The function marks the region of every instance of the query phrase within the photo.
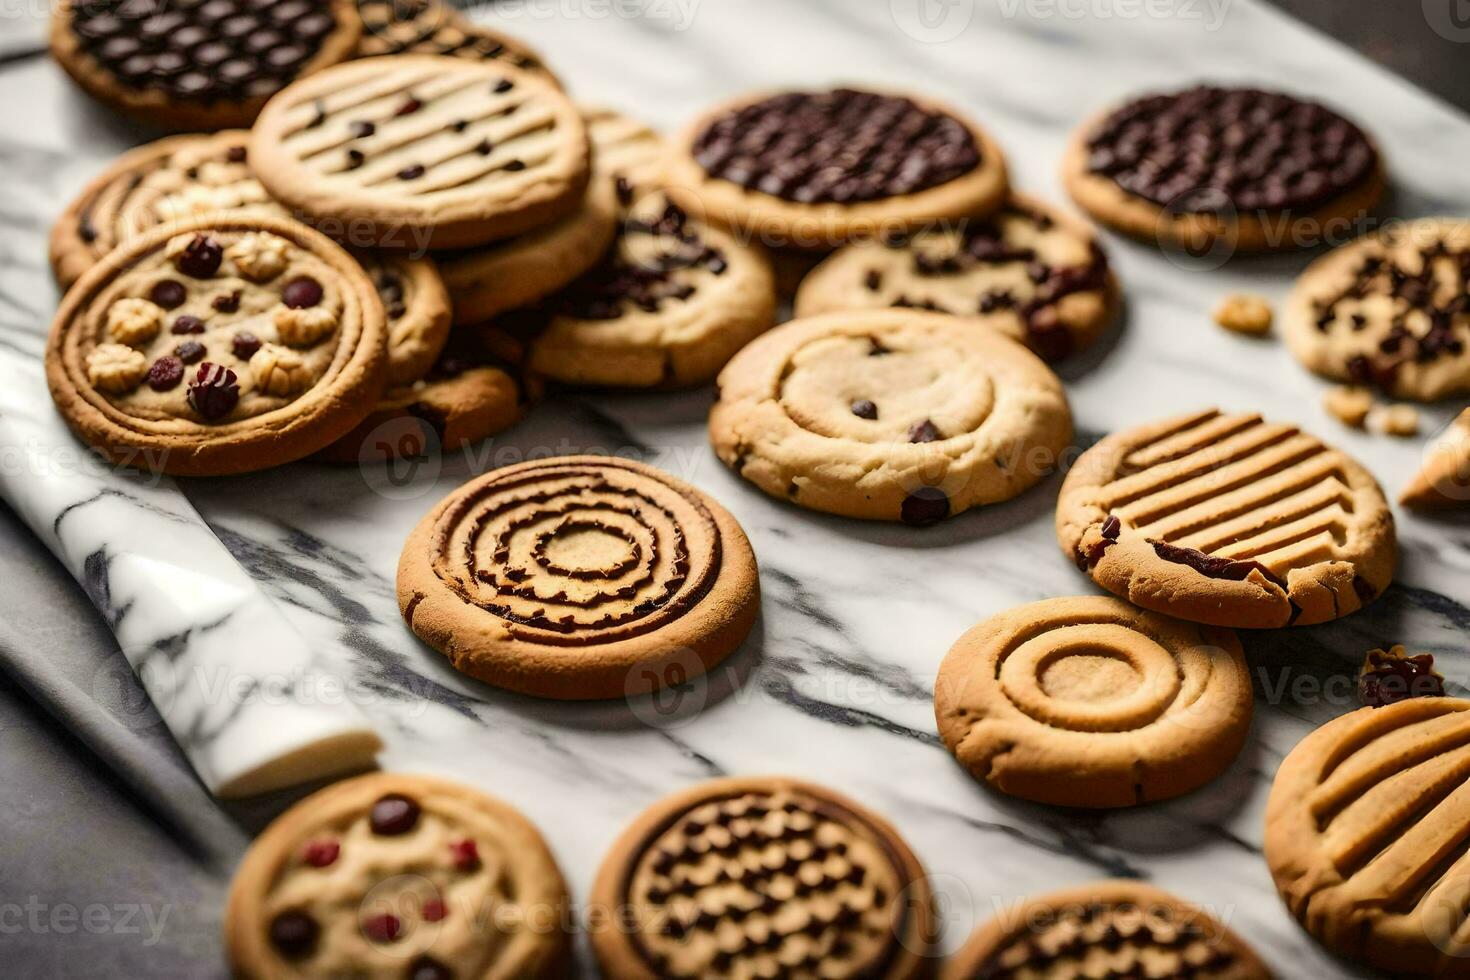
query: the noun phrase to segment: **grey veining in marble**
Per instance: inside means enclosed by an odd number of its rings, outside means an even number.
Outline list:
[[[1257,714],[1248,747],[1222,778],[1175,802],[1107,814],[1017,803],[974,784],[937,742],[930,697],[937,666],[953,640],[986,614],[1038,598],[1096,591],[1058,550],[1051,524],[1057,479],[1013,501],[922,531],[817,516],[769,499],[718,465],[704,439],[708,390],[669,396],[558,396],[519,427],[468,455],[427,464],[393,484],[375,474],[305,463],[243,478],[185,483],[184,490],[220,539],[316,648],[329,652],[387,742],[384,765],[459,777],[518,804],[544,829],[579,898],[619,828],[657,796],[715,774],[783,772],[827,782],[889,815],[935,875],[946,900],[946,946],[957,946],[973,924],[1019,896],[1103,876],[1140,876],[1210,907],[1248,938],[1283,977],[1358,976],[1307,939],[1278,902],[1260,852],[1264,803],[1277,763],[1308,730],[1352,707],[1351,678],[1367,647],[1399,641],[1437,654],[1457,693],[1470,676],[1463,653],[1470,610],[1470,528],[1399,514],[1403,561],[1398,584],[1364,613],[1333,625],[1245,636],[1257,684]],[[1462,115],[1253,0],[1135,4],[1119,0],[954,0],[701,0],[523,0],[485,6],[475,16],[531,40],[579,96],[673,128],[713,101],[761,86],[844,81],[928,91],[972,111],[1002,142],[1018,187],[1060,201],[1056,167],[1070,128],[1087,115],[1139,89],[1205,79],[1281,86],[1344,106],[1382,138],[1395,179],[1395,213],[1470,212],[1470,125]],[[660,465],[716,495],[746,527],[762,565],[763,615],[747,645],[667,716],[644,704],[556,704],[511,696],[464,679],[406,631],[395,609],[393,576],[401,540],[435,500],[473,473],[539,452],[621,451]],[[1238,260],[1210,272],[1183,268],[1155,250],[1108,236],[1107,245],[1126,292],[1127,314],[1100,350],[1063,368],[1083,443],[1116,428],[1210,404],[1296,422],[1362,459],[1393,494],[1419,462],[1420,444],[1345,431],[1319,407],[1324,384],[1298,368],[1278,343],[1231,336],[1209,323],[1208,312],[1224,294],[1248,289],[1279,301],[1309,256]],[[84,101],[43,59],[11,63],[0,86],[0,156],[9,177],[0,188],[0,345],[34,356],[55,296],[43,264],[45,228],[82,181],[139,134]],[[1430,427],[1449,420],[1448,405],[1428,412]]]

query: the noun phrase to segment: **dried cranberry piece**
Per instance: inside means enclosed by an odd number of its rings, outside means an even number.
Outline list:
[[[448,910],[444,902],[438,898],[431,898],[424,901],[421,912],[424,920],[428,922],[437,922],[445,918]]]
[[[417,803],[408,797],[400,794],[388,794],[376,801],[370,812],[370,825],[374,833],[385,836],[394,836],[409,833],[416,825],[421,811]]]
[[[464,839],[450,843],[450,848],[455,867],[464,871],[472,871],[480,866],[480,859],[476,842],[472,839]]]
[[[227,162],[238,163],[244,163],[247,159],[247,148],[243,146],[233,146],[228,149],[226,155]]]
[[[194,380],[189,384],[188,401],[198,414],[210,421],[222,419],[230,413],[238,403],[240,393],[235,372],[215,363],[206,361],[200,365]]]
[[[205,326],[200,318],[190,315],[181,315],[175,319],[171,327],[171,333],[176,335],[199,334],[204,332]]]
[[[147,377],[147,382],[153,390],[161,392],[173,389],[181,382],[184,374],[184,363],[176,356],[165,356],[160,358],[151,365]]]
[[[283,956],[289,959],[301,959],[309,955],[315,948],[320,931],[318,923],[307,913],[297,910],[288,910],[277,915],[272,921],[269,928],[269,938],[272,945]]]
[[[414,960],[410,965],[408,974],[409,980],[453,980],[453,973],[448,967],[429,956],[421,956]]]
[[[1100,532],[1103,538],[1110,541],[1115,541],[1119,538],[1121,530],[1121,521],[1117,516],[1109,514],[1104,521],[1100,529]]]
[[[211,305],[216,311],[230,313],[238,311],[241,298],[241,291],[237,289],[227,294],[220,294],[213,299]]]
[[[403,931],[401,920],[396,916],[388,913],[367,917],[362,923],[363,932],[369,939],[375,942],[393,942],[401,936]]]
[[[1375,708],[1418,697],[1441,697],[1445,695],[1444,679],[1434,668],[1434,657],[1428,653],[1409,657],[1403,645],[1397,645],[1388,650],[1375,649],[1368,653],[1359,676],[1359,695],[1363,705]]]
[[[283,303],[288,307],[297,309],[313,307],[320,303],[323,297],[323,289],[320,283],[312,277],[306,276],[299,276],[289,281],[285,286],[282,293]]]
[[[196,341],[186,341],[176,346],[174,353],[182,363],[191,365],[196,363],[202,359],[206,352],[204,345]]]
[[[232,341],[232,352],[237,359],[247,361],[260,349],[262,342],[253,334],[246,332],[241,332],[236,334]]]
[[[423,107],[422,101],[410,95],[395,111],[395,116],[403,116],[415,113]]]
[[[219,270],[223,256],[223,250],[218,241],[208,235],[200,234],[195,236],[179,255],[174,265],[184,274],[196,279],[209,279]]]
[[[853,414],[858,417],[869,420],[875,420],[878,416],[878,411],[876,406],[872,401],[865,399],[860,399],[853,402],[850,407]]]
[[[307,843],[302,853],[302,859],[311,866],[320,868],[329,866],[336,861],[340,853],[340,845],[338,841],[332,840],[318,840]]]
[[[904,523],[914,526],[921,526],[934,523],[948,516],[950,510],[949,499],[942,489],[935,487],[922,487],[905,497],[901,506],[900,517]]]
[[[187,294],[184,285],[174,280],[165,279],[155,284],[150,291],[149,297],[152,302],[166,310],[170,310],[176,308],[184,303]]]

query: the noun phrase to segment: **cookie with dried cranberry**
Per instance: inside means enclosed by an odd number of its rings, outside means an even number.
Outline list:
[[[213,475],[253,471],[300,458],[324,447],[358,424],[382,392],[386,369],[384,310],[371,280],[353,257],[319,233],[294,222],[255,215],[216,214],[153,230],[119,247],[86,273],[66,295],[54,321],[46,350],[47,378],[53,398],[69,425],[106,457],[121,464],[182,475]]]
[[[667,176],[671,191],[683,206],[737,232],[742,239],[766,246],[827,250],[853,240],[917,228],[928,222],[984,214],[1000,205],[1007,191],[1007,171],[1000,149],[980,127],[949,106],[927,98],[845,88],[748,96],[718,106],[698,118],[674,139]]]
[[[1300,276],[1283,309],[1283,334],[1290,350],[1305,367],[1322,376],[1375,387],[1393,397],[1429,401],[1470,393],[1470,220],[1455,218],[1430,218],[1393,224],[1340,247],[1313,262]]]
[[[126,0],[61,0],[51,17],[50,51],[69,75],[90,95],[133,118],[168,129],[209,130],[250,125],[270,97],[294,81],[351,57],[363,30],[353,0],[284,0],[267,4],[246,0],[156,0],[140,4]]]
[[[501,61],[521,69],[541,74],[555,81],[540,57],[522,42],[474,23],[447,3],[436,0],[356,0],[364,30],[356,52],[359,57],[410,54],[444,55],[474,60]]]
[[[1091,345],[1117,313],[1119,294],[1116,279],[1091,229],[1084,223],[1031,197],[1013,194],[987,218],[943,222],[921,232],[845,247],[805,276],[796,295],[795,312],[799,318],[837,310],[899,307],[924,309],[964,316],[997,314],[989,320],[1048,360],[1057,360]]]
[[[1076,133],[1062,162],[1062,180],[1077,204],[1097,220],[1127,235],[1191,252],[1280,250],[1314,247],[1348,227],[1345,221],[1365,215],[1378,203],[1387,186],[1383,161],[1372,139],[1353,122],[1324,105],[1283,93],[1246,88],[1199,87],[1139,96],[1088,121]]]
[[[566,976],[569,965],[569,894],[563,877],[541,833],[518,810],[469,786],[434,778],[377,772],[342,782],[307,797],[272,822],[253,843],[234,875],[225,916],[225,939],[232,970],[240,977],[326,977],[395,975],[417,978],[520,978],[544,980]]]

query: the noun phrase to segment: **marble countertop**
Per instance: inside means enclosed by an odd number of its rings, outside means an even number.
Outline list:
[[[921,530],[823,517],[771,500],[718,464],[704,437],[708,389],[675,395],[556,397],[520,426],[468,453],[400,471],[392,481],[356,470],[303,463],[246,477],[182,483],[188,496],[233,554],[353,685],[387,744],[383,765],[460,778],[516,803],[544,830],[579,899],[618,830],[658,796],[708,776],[777,772],[823,781],[878,809],[897,825],[933,874],[944,900],[946,946],[957,947],[975,923],[1020,896],[1107,876],[1140,876],[1209,907],[1250,940],[1281,976],[1355,976],[1300,932],[1277,899],[1260,852],[1264,804],[1277,763],[1308,730],[1355,705],[1351,679],[1367,648],[1399,641],[1434,653],[1459,692],[1469,678],[1463,638],[1470,614],[1470,524],[1400,515],[1400,581],[1364,614],[1327,626],[1244,636],[1257,687],[1257,713],[1248,747],[1220,779],[1180,801],[1111,813],[1071,811],[1016,802],[975,784],[938,743],[930,698],[935,672],[950,643],[983,616],[1034,599],[1096,591],[1059,551],[1051,524],[1058,478],[1010,502]],[[517,0],[475,13],[538,46],[580,100],[608,105],[671,129],[711,102],[755,87],[850,82],[927,91],[969,110],[1000,139],[1019,188],[1061,201],[1056,164],[1070,128],[1087,114],[1139,89],[1205,79],[1283,87],[1341,105],[1381,137],[1395,181],[1394,215],[1470,212],[1470,120],[1256,0],[1008,0],[938,3],[927,0]],[[396,610],[393,579],[401,542],[426,509],[472,473],[526,458],[582,451],[613,452],[648,460],[709,491],[741,520],[761,561],[763,615],[747,644],[669,716],[637,704],[552,704],[506,694],[464,679],[407,631]],[[1109,237],[1106,245],[1126,291],[1126,316],[1098,349],[1062,367],[1083,445],[1116,428],[1211,404],[1296,422],[1364,460],[1393,496],[1419,463],[1421,443],[1346,431],[1320,408],[1324,384],[1297,367],[1280,343],[1231,336],[1208,320],[1220,296],[1245,289],[1279,299],[1309,256],[1235,260],[1216,270],[1192,269],[1154,249]],[[87,102],[45,57],[26,57],[35,26],[10,23],[0,50],[0,346],[36,357],[57,297],[44,261],[47,227],[83,181],[120,150],[147,137]],[[1429,410],[1425,432],[1446,422],[1453,408]]]

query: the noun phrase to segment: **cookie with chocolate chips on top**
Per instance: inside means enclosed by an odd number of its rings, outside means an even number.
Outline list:
[[[413,258],[390,252],[361,252],[355,256],[373,282],[383,307],[387,324],[387,385],[391,388],[411,383],[423,377],[437,361],[450,336],[449,297],[434,261],[428,257]]]
[[[1393,397],[1429,401],[1470,393],[1470,219],[1433,218],[1395,224],[1340,247],[1312,263],[1302,274],[1287,301],[1283,313],[1283,335],[1291,351],[1306,368],[1325,377],[1376,387]]]
[[[1245,88],[1198,86],[1184,90],[1139,96],[1081,125],[1064,156],[1061,178],[1075,201],[1095,219],[1127,235],[1196,253],[1214,250],[1257,251],[1313,247],[1350,230],[1350,220],[1366,215],[1386,191],[1385,167],[1373,140],[1354,123],[1321,104],[1282,93]]]
[[[522,42],[474,23],[453,7],[439,0],[355,0],[363,23],[363,33],[356,52],[359,57],[412,54],[443,55],[475,60],[501,61],[523,70],[544,75],[548,81],[556,81],[540,57]]]
[[[684,208],[735,231],[743,240],[769,247],[829,250],[856,239],[912,229],[937,220],[984,215],[1000,205],[1007,191],[1006,168],[1000,149],[986,133],[955,110],[931,99],[845,88],[821,91],[792,91],[743,97],[708,111],[674,139],[667,176],[671,192]]]
[[[1084,223],[1034,199],[1013,193],[999,209],[984,219],[960,219],[909,235],[893,235],[882,241],[852,245],[838,251],[805,276],[796,294],[795,313],[799,318],[838,310],[898,307],[925,309],[957,315],[996,314],[988,320],[1051,362],[1092,345],[1117,313],[1120,298],[1116,279],[1092,231]]]
[[[461,977],[488,980],[557,980],[570,975],[570,897],[560,870],[540,833],[518,810],[471,787],[435,778],[394,773],[374,773],[338,783],[303,799],[269,824],[248,850],[233,878],[224,919],[225,940],[233,975],[244,978],[401,976],[421,980]]]
[[[1394,520],[1379,485],[1361,464],[1291,425],[1267,422],[1257,415],[1206,410],[1110,434],[1080,456],[1065,480],[1055,512],[1061,549],[1099,585],[1141,607],[1194,622],[1226,627],[1261,629],[1326,622],[1353,613],[1381,595],[1393,578],[1397,554]]]
[[[913,310],[863,310],[829,314],[788,322],[754,340],[736,355],[718,376],[718,399],[709,416],[709,434],[718,458],[768,494],[816,510],[857,518],[926,525],[975,507],[1013,498],[1055,470],[1072,437],[1071,415],[1061,382],[1034,354],[1002,333],[966,318]]]
[[[323,448],[361,421],[383,390],[386,366],[384,312],[371,280],[354,258],[326,238],[298,223],[250,214],[235,216],[217,213],[177,225],[164,226],[122,245],[85,274],[65,297],[53,323],[45,357],[48,384],[59,411],[78,434],[109,459],[119,464],[183,475],[219,475],[253,471],[297,459]]]
[[[275,0],[263,3],[240,0],[151,0],[143,4],[126,0],[61,0],[51,17],[50,48],[57,62],[91,96],[130,116],[163,128],[209,130],[249,125],[271,96],[294,81],[352,57],[363,29],[353,0]]]
[[[590,153],[585,126],[575,106],[545,78],[496,61],[472,61],[444,56],[394,55],[342,64],[297,83],[271,100],[251,130],[250,164],[272,196],[311,219],[339,223],[351,230],[350,240],[407,250],[469,247],[519,234],[560,219],[578,208],[590,176]]]

